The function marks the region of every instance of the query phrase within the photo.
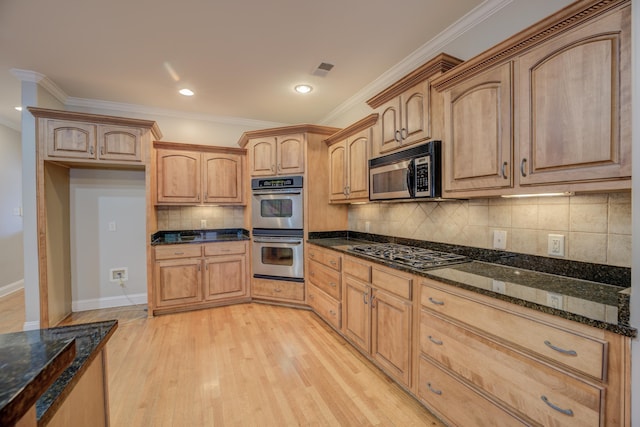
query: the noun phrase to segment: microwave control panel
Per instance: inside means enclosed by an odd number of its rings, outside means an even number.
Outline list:
[[[417,197],[424,196],[429,196],[431,192],[430,178],[431,174],[430,172],[431,164],[431,156],[425,156],[414,159],[415,169],[415,193]]]

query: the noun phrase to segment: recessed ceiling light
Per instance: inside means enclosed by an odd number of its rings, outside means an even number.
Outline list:
[[[299,93],[304,94],[311,92],[313,88],[310,85],[303,84],[295,86],[295,91]]]
[[[184,88],[179,90],[179,93],[185,96],[193,96],[194,94],[195,93],[191,90],[187,88]]]
[[[22,109],[22,106],[17,106],[13,108],[18,111],[22,111],[23,107]]]

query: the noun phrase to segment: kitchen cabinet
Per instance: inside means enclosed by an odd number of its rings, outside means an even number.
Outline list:
[[[304,303],[305,297],[305,286],[304,282],[300,282],[254,278],[253,279],[251,285],[251,294],[254,299],[262,300],[262,299],[279,302],[298,304]]]
[[[335,329],[339,330],[341,326],[342,279],[341,275],[342,259],[339,253],[319,248],[314,246],[310,246],[307,251],[308,293],[307,302],[315,312]]]
[[[427,278],[421,279],[420,296],[421,307],[419,333],[419,374],[418,397],[428,405],[433,404],[446,421],[455,423],[461,415],[451,397],[463,390],[469,397],[470,414],[477,413],[485,407],[502,408],[502,417],[511,417],[527,424],[592,426],[609,425],[625,425],[626,387],[623,374],[628,356],[628,342],[621,336],[450,286]],[[466,421],[465,425],[485,425],[485,419],[475,418]]]
[[[232,148],[199,146],[180,144],[155,142],[154,146],[156,150],[156,160],[157,204],[181,205],[208,204],[242,205],[244,201],[243,192],[245,151]]]
[[[407,387],[411,387],[412,333],[412,299],[413,276],[346,255],[344,259],[343,324],[343,334],[359,348],[371,357],[377,365],[398,382]]]
[[[250,176],[265,176],[288,175],[300,174],[304,172],[305,139],[303,134],[292,134],[290,135],[274,136],[252,139],[249,143],[249,152],[251,167]]]
[[[366,118],[342,130],[325,140],[328,146],[329,164],[329,178],[330,202],[343,202],[368,201],[369,195],[369,184],[368,163],[371,141],[372,127],[378,119],[378,114],[372,114]]]
[[[586,191],[611,191],[631,188],[630,35],[630,2],[622,0],[606,3],[585,0],[577,2],[435,79],[432,85],[444,94],[444,169],[443,184],[445,197],[483,197],[499,195]]]
[[[152,295],[148,298],[154,302],[153,313],[200,308],[217,305],[221,303],[242,302],[248,300],[248,272],[246,264],[247,241],[217,242],[213,243],[161,245],[154,248],[155,267]]]
[[[374,157],[391,152],[428,139],[441,138],[441,127],[439,119],[432,120],[432,116],[441,112],[442,99],[440,94],[431,90],[431,79],[439,75],[460,63],[458,59],[445,54],[440,54],[398,81],[391,86],[367,101],[368,105],[375,109],[379,114],[379,119],[375,128],[373,153]]]

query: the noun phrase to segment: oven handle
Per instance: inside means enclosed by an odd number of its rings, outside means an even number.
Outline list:
[[[292,190],[284,189],[282,190],[253,190],[253,195],[280,195],[284,194],[299,195],[302,193],[301,190]]]
[[[277,244],[275,243],[287,244],[291,244],[298,245],[303,243],[301,241],[281,240],[264,240],[254,239],[255,244],[256,243],[272,243]]]

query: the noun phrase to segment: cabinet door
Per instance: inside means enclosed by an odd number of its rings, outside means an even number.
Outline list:
[[[429,80],[417,85],[401,94],[401,122],[400,135],[402,139],[402,145],[408,145],[429,138],[431,134],[430,117],[430,99]]]
[[[631,173],[630,57],[630,7],[626,7],[574,31],[555,38],[524,55],[519,59],[518,108],[520,116],[519,161],[521,165],[519,180],[521,185],[550,183],[583,182],[630,177]]]
[[[380,114],[377,126],[376,125],[378,136],[376,155],[381,155],[399,148],[401,143],[400,126],[401,119],[400,114],[401,105],[399,97],[396,97],[380,107]]]
[[[348,161],[346,173],[347,177],[347,193],[349,200],[368,200],[369,194],[369,181],[368,164],[370,137],[371,130],[369,129],[348,139],[346,147],[347,149],[347,157]]]
[[[505,64],[490,70],[446,91],[444,95],[445,122],[444,165],[444,192],[454,192],[469,190],[508,188],[513,185],[511,158],[512,148],[512,63]]]
[[[191,303],[202,301],[202,284],[201,259],[176,259],[178,260],[157,261],[155,267],[155,281],[156,308],[166,307]]]
[[[346,141],[329,146],[329,162],[330,172],[329,176],[330,180],[330,201],[336,201],[345,200],[347,192],[347,183],[345,173],[347,162],[347,154],[345,146]]]
[[[201,175],[200,171],[201,159],[201,154],[197,152],[157,149],[157,199],[158,203],[199,203],[201,200]]]
[[[251,176],[265,176],[276,175],[276,137],[268,137],[268,138],[252,140],[249,148],[249,152],[251,167]]]
[[[370,307],[371,289],[368,285],[363,284],[352,278],[345,276],[343,296],[343,331],[345,336],[364,351],[369,353],[371,348],[370,344],[371,330],[371,312]]]
[[[411,332],[412,306],[410,302],[398,298],[379,290],[374,290],[371,303],[372,313],[372,348],[371,352],[373,357],[381,367],[401,383],[407,386],[411,386],[410,382],[411,374],[411,350],[412,336]]]
[[[277,148],[276,152],[277,158],[277,172],[279,175],[298,174],[304,172],[304,134],[294,134],[278,137],[277,138]]]
[[[205,258],[205,281],[204,300],[213,300],[245,296],[247,293],[245,256],[221,256]]]
[[[240,155],[216,153],[204,153],[202,157],[203,163],[204,202],[217,203],[242,203],[243,199],[242,185],[243,179],[242,157]]]
[[[46,120],[46,152],[48,157],[59,158],[86,159],[95,159],[97,154],[96,145],[96,125],[87,123],[76,122],[61,120]]]
[[[112,160],[138,162],[142,162],[141,143],[141,138],[142,134],[141,129],[123,126],[101,125],[98,128],[99,154],[99,158],[103,160]]]

